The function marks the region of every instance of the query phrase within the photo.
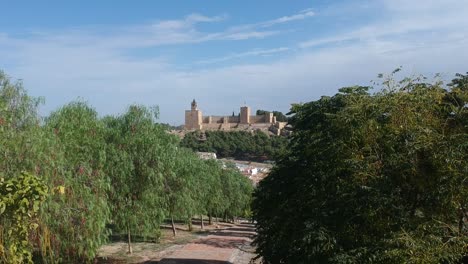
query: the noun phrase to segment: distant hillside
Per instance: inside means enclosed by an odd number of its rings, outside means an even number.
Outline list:
[[[181,144],[184,147],[190,148],[196,151],[207,152],[214,152],[221,158],[231,157],[239,160],[258,161],[272,160],[283,151],[286,146],[288,140],[286,137],[276,136],[269,136],[263,132],[257,131],[251,133],[244,131],[231,131],[227,132],[221,131],[208,131],[204,132],[196,131],[185,134],[187,135],[182,139]]]

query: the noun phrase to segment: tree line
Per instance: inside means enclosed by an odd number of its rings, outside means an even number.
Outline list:
[[[440,80],[431,81],[421,76],[396,80],[396,71],[387,76],[381,76],[377,92],[371,93],[369,87],[356,86],[343,88],[335,95],[307,103],[294,105],[291,110],[292,116],[289,120],[293,127],[293,132],[285,155],[279,159],[270,175],[261,181],[254,194],[253,211],[257,224],[258,235],[255,241],[258,253],[262,256],[265,263],[463,263],[468,258],[468,75],[458,74],[452,82],[446,84]]]
[[[270,111],[258,109],[256,112],[256,115],[263,115],[271,113],[273,113],[273,117],[274,116],[276,117],[276,121],[281,122],[287,122],[289,121],[288,117],[281,112],[279,111]]]
[[[157,123],[158,109],[132,104],[124,114],[100,118],[95,110],[85,102],[78,101],[70,103],[53,112],[46,118],[39,117],[38,108],[43,100],[28,95],[20,82],[16,82],[0,71],[0,263],[31,263],[33,259],[45,263],[81,263],[92,262],[100,246],[107,242],[110,234],[125,234],[130,252],[132,236],[159,238],[160,226],[164,220],[171,220],[175,236],[174,220],[183,221],[190,225],[193,215],[208,216],[210,223],[213,216],[220,216],[229,219],[248,215],[253,185],[234,166],[213,160],[202,160],[191,150],[182,146],[176,136],[168,134],[164,126]]]
[[[273,160],[285,149],[288,140],[286,137],[278,136],[270,136],[263,132],[259,131],[255,131],[252,133],[245,131],[207,131],[203,132],[195,131],[186,134],[181,143],[182,146],[198,151],[205,152],[215,152],[219,157],[224,158],[230,157],[240,160],[258,161]]]

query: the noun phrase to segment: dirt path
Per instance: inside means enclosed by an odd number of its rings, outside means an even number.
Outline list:
[[[231,263],[236,264],[249,264],[251,259],[255,257],[254,250],[251,245],[252,239],[255,234],[254,226],[250,224],[237,224],[224,227],[220,229],[209,231],[207,236],[201,236],[197,239],[177,249],[166,255],[157,263],[162,264],[227,264]]]
[[[99,263],[131,263],[160,264],[239,264],[260,263],[251,261],[255,256],[254,249],[251,245],[255,230],[253,225],[244,223],[238,224],[220,224],[217,227],[213,226],[208,226],[204,233],[198,235],[188,232],[179,233],[175,241],[167,241],[163,244],[147,243],[134,243],[134,253],[132,256],[126,255],[126,243],[114,243],[103,247],[101,251],[101,257]],[[165,243],[174,244],[171,246]]]

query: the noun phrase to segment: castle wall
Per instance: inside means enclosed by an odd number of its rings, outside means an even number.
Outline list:
[[[211,124],[204,124],[202,125],[202,129],[211,130],[216,130],[220,128],[221,124],[213,123],[209,123]]]
[[[271,124],[265,123],[254,123],[256,124],[251,124],[250,127],[255,129],[259,128],[257,129],[267,129],[271,127]]]
[[[192,111],[190,110],[186,110],[185,113],[185,128],[188,129],[193,129],[192,126],[193,128],[192,119]]]
[[[213,123],[209,124],[203,124],[201,129],[206,130],[228,130],[234,128],[238,128],[238,123]]]
[[[275,124],[275,128],[276,127],[279,129],[283,129],[287,124],[287,122],[276,122]]]
[[[229,116],[228,118],[228,122],[231,123],[240,123],[240,117],[238,116]]]
[[[197,107],[195,99],[192,103],[191,110],[185,111],[185,129],[192,130],[227,130],[236,129],[241,130],[254,129],[269,130],[274,129],[277,134],[279,134],[281,129],[288,123],[276,122],[276,116],[275,118],[271,112],[264,115],[250,115],[251,111],[249,107],[245,106],[240,108],[240,116],[209,116],[203,117],[202,112]]]
[[[225,119],[227,119],[227,123],[232,123],[239,124],[237,123],[244,124],[249,124],[247,123],[242,123],[241,121],[241,117],[239,116],[207,116],[202,118],[202,124],[217,124],[226,123]],[[249,116],[249,120],[251,124],[260,123],[273,123],[273,120],[267,120],[267,117],[263,115],[259,115],[261,116]]]
[[[263,115],[256,116],[258,115],[254,116],[250,116],[250,124],[263,123],[265,123],[265,116]]]
[[[219,123],[223,123],[223,118],[225,117],[221,116],[210,116],[211,118],[211,123],[215,123],[213,124]]]

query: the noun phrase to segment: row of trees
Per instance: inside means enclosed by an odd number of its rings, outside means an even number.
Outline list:
[[[273,113],[273,116],[275,116],[277,121],[282,122],[287,122],[289,121],[288,117],[281,112],[277,111],[268,111],[259,109],[256,111],[256,115],[264,115],[269,113]]]
[[[131,253],[131,235],[158,237],[160,225],[164,219],[190,221],[193,215],[224,216],[231,218],[244,215],[248,210],[253,189],[252,183],[234,168],[221,164],[214,160],[203,161],[191,150],[181,147],[177,137],[169,134],[156,120],[158,113],[157,109],[136,105],[129,107],[127,112],[121,115],[99,118],[95,110],[83,102],[73,102],[59,109],[43,120],[38,116],[37,109],[42,101],[28,96],[20,82],[13,82],[4,74],[0,73],[0,185],[1,197],[11,197],[0,201],[0,260],[9,263],[19,263],[31,261],[31,252],[44,263],[79,263],[92,261],[99,247],[106,242],[111,232],[127,234]],[[25,177],[22,171],[28,172],[30,176],[16,189],[11,189],[11,181]],[[9,230],[22,230],[20,235],[12,236]],[[12,221],[11,215],[20,215],[22,220]],[[30,196],[31,189],[38,190],[39,194]],[[22,217],[25,213],[31,217]]]
[[[266,263],[461,263],[463,257],[468,255],[468,75],[459,74],[448,86],[439,80],[429,84],[423,77],[408,78],[396,82],[393,74],[383,78],[379,92],[369,93],[369,87],[354,87],[342,88],[338,94],[307,103],[293,106],[291,122],[294,128],[287,155],[280,159],[271,174],[259,184],[254,196],[253,211],[258,224],[257,250]]]
[[[199,132],[198,131],[187,133],[181,143],[182,146],[198,151],[207,152],[215,152],[220,158],[233,157],[240,160],[251,160],[256,161],[273,160],[283,152],[287,144],[288,139],[281,136],[269,136],[265,133],[260,131],[255,131],[252,133],[245,131],[213,131]]]

